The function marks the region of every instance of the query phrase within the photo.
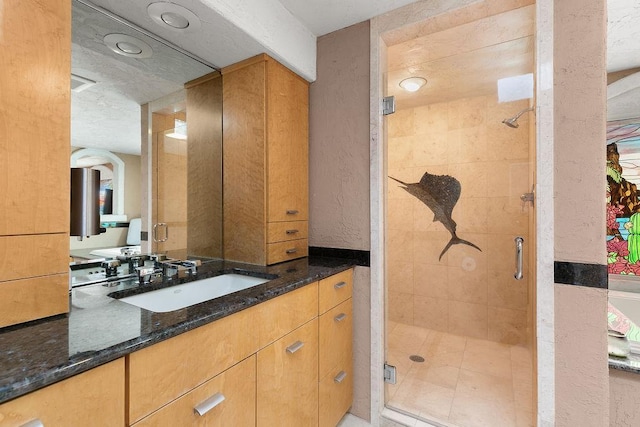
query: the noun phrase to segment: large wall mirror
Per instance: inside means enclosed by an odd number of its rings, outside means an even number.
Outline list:
[[[98,258],[107,251],[138,244],[142,253],[160,252],[176,258],[220,258],[222,245],[222,181],[221,177],[222,147],[222,78],[212,66],[172,46],[150,33],[140,31],[121,19],[83,0],[73,0],[72,41],[71,166],[102,170],[101,225],[107,230],[100,234],[81,239],[70,237],[70,253],[75,260]]]

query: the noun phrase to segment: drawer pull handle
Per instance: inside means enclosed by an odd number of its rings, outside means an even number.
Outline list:
[[[294,248],[286,250],[286,254],[293,254],[297,252],[297,248]]]
[[[225,396],[221,393],[217,393],[195,406],[194,410],[199,416],[203,416],[212,409],[217,406],[225,400]]]
[[[289,229],[291,230],[286,230],[286,234],[289,235],[296,234],[300,231],[296,229]]]
[[[21,427],[44,427],[44,425],[40,419],[34,419],[22,425]]]
[[[347,284],[347,283],[343,281],[341,282],[340,282],[334,285],[335,290],[340,289],[346,286]]]
[[[345,313],[342,313],[334,317],[334,319],[336,322],[340,322],[344,320],[347,316]]]
[[[347,374],[345,371],[339,371],[341,372],[334,378],[334,382],[336,383],[340,383],[346,378]]]
[[[296,215],[300,212],[297,210],[286,210],[286,214],[289,215]]]
[[[296,352],[301,349],[304,345],[304,343],[300,341],[296,341],[295,343],[287,347],[286,350],[288,353],[292,354]]]

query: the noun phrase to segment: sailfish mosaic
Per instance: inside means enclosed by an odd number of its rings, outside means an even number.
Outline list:
[[[435,175],[425,172],[419,182],[415,183],[406,183],[390,176],[390,178],[403,185],[402,188],[425,204],[434,214],[433,222],[441,222],[451,235],[450,240],[440,254],[439,261],[452,245],[459,244],[463,244],[468,245],[480,251],[482,251],[478,246],[466,240],[461,239],[457,236],[456,231],[457,224],[452,218],[452,213],[460,196],[461,190],[461,183],[455,178],[448,175]]]

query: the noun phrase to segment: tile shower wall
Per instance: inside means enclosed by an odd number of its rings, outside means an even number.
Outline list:
[[[529,191],[529,138],[528,113],[519,118],[520,128],[513,129],[501,124],[502,120],[529,106],[528,100],[499,104],[495,95],[469,98],[401,110],[388,117],[388,175],[408,183],[418,182],[424,173],[453,176],[461,183],[461,195],[451,215],[457,224],[457,236],[480,246],[482,252],[466,245],[454,245],[438,260],[451,236],[441,223],[433,221],[434,214],[427,206],[406,192],[393,180],[388,181],[387,227],[388,317],[393,321],[461,335],[512,344],[526,344],[528,333],[527,245],[530,207],[523,207],[519,195]],[[516,235],[525,238],[525,280],[519,281],[513,279]]]

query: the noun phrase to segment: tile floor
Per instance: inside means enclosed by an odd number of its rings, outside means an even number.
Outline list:
[[[397,384],[386,386],[387,406],[445,426],[468,427],[533,427],[532,369],[531,354],[525,347],[502,344],[490,341],[464,337],[404,324],[389,322],[387,362],[397,367]],[[420,355],[426,360],[422,363],[410,361],[409,355]]]

